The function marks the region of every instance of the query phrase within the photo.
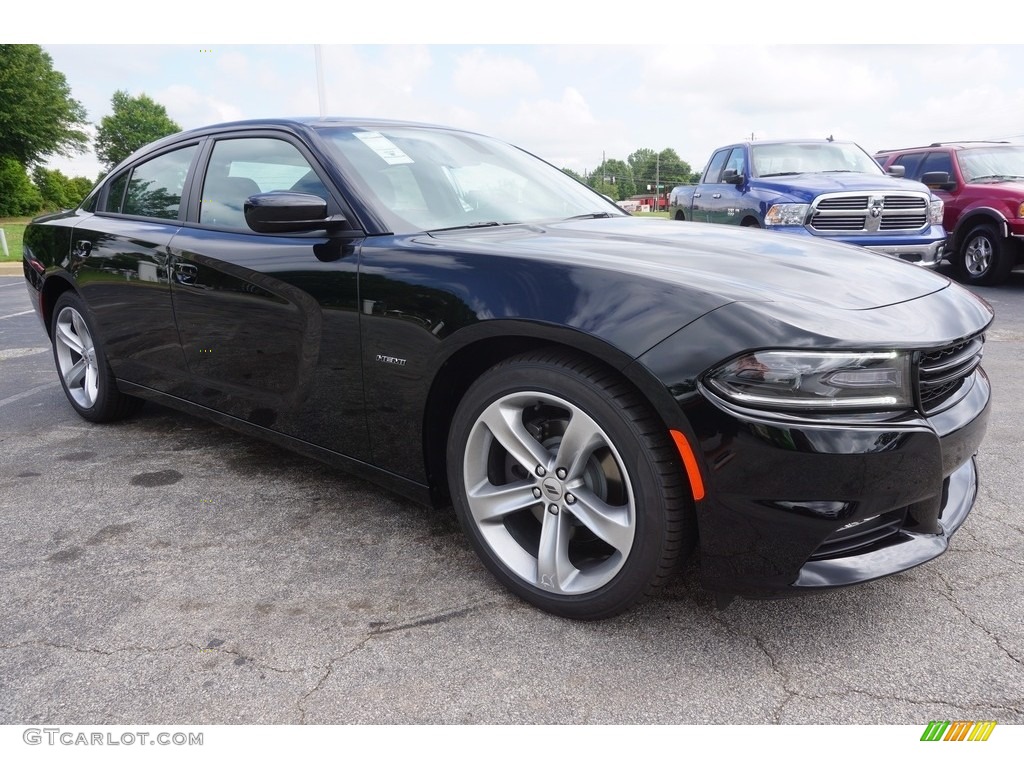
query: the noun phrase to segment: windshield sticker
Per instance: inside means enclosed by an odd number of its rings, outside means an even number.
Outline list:
[[[353,134],[369,148],[390,165],[403,164],[410,164],[415,162],[390,140],[378,132],[357,132]]]

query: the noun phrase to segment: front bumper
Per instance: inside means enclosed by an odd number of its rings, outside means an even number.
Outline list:
[[[934,268],[940,264],[944,257],[945,240],[935,242],[916,244],[887,244],[866,246],[869,250],[898,258],[923,267]]]
[[[828,423],[791,420],[740,411],[705,391],[705,403],[690,414],[703,449],[709,491],[705,500],[697,504],[702,582],[711,591],[750,597],[775,597],[869,581],[914,567],[940,555],[973,506],[978,486],[974,456],[986,431],[991,389],[982,368],[971,375],[965,396],[949,409],[930,417],[907,415],[888,422],[850,420]]]
[[[788,225],[784,226],[768,226],[765,230],[788,234],[810,237],[856,246],[927,268],[935,268],[942,262],[945,253],[946,237],[945,230],[936,225],[931,225],[923,233],[898,235],[890,234],[872,234],[846,233],[824,234],[813,232],[803,225]]]

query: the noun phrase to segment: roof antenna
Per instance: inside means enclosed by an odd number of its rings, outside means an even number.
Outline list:
[[[827,137],[827,141],[830,142],[834,142],[833,134],[832,136],[831,134]]]

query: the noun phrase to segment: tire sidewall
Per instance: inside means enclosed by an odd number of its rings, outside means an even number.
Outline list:
[[[1001,240],[991,226],[987,224],[981,224],[972,228],[964,239],[957,255],[956,270],[961,282],[972,285],[990,285],[1000,281],[1003,270],[1004,255]],[[982,237],[986,239],[990,245],[992,256],[987,269],[980,274],[976,275],[969,272],[967,266],[967,251],[971,243]]]
[[[62,294],[55,303],[51,323],[51,351],[62,388],[69,403],[81,417],[91,421],[106,421],[111,417],[112,405],[110,401],[114,388],[113,379],[95,323],[85,304],[77,294],[69,291]],[[80,315],[86,324],[93,342],[93,347],[97,362],[97,397],[91,408],[84,408],[77,403],[71,395],[61,370],[57,350],[57,324],[60,313],[65,307],[70,307]]]
[[[574,618],[601,618],[619,613],[647,592],[663,557],[667,518],[659,480],[644,437],[637,431],[635,422],[623,416],[601,387],[569,368],[531,361],[517,361],[497,368],[485,374],[470,387],[458,408],[449,433],[447,463],[452,500],[461,525],[483,563],[505,586],[531,603],[551,613]],[[601,427],[613,444],[629,476],[635,511],[634,538],[630,552],[618,573],[606,584],[585,595],[558,595],[539,589],[513,573],[492,551],[477,529],[465,497],[463,450],[473,426],[486,407],[501,397],[523,391],[534,391],[559,397],[586,412]]]

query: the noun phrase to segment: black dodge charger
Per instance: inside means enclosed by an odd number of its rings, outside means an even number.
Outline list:
[[[92,422],[124,418],[148,399],[201,416],[370,478],[431,507],[453,506],[479,558],[507,588],[546,611],[577,618],[602,618],[622,611],[665,581],[695,548],[703,584],[719,596],[772,597],[862,582],[913,567],[941,554],[973,505],[978,485],[974,458],[986,429],[991,387],[979,363],[992,312],[984,302],[939,275],[861,249],[755,231],[636,218],[531,154],[476,133],[387,121],[319,119],[235,122],[177,134],[143,148],[112,171],[78,209],[38,219],[24,233],[24,270],[33,303],[51,339],[56,366],[72,408]]]

